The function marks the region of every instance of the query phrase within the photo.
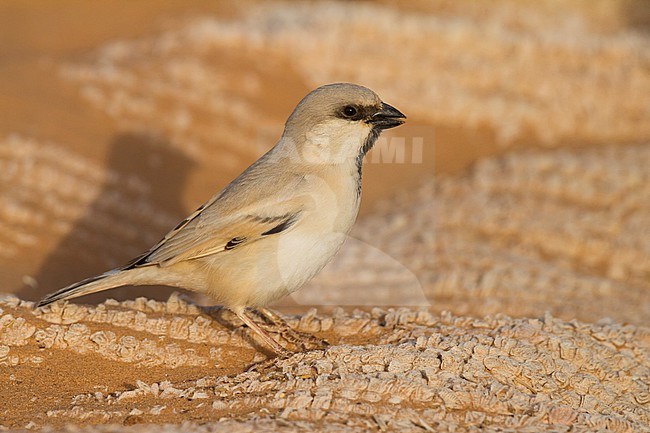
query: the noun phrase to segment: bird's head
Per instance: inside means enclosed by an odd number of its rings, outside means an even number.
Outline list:
[[[346,83],[324,85],[312,91],[301,100],[287,121],[282,139],[283,146],[291,146],[304,161],[310,163],[343,163],[347,161],[359,162],[375,143],[381,131],[401,125],[405,120],[405,115],[395,108],[381,101],[378,95],[371,90],[362,86]]]

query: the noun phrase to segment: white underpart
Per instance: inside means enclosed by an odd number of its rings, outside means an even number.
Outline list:
[[[303,217],[310,220],[308,224],[297,224],[295,228],[279,238],[277,258],[279,274],[282,280],[282,284],[290,293],[300,287],[322,269],[338,251],[344,241],[356,217],[358,206],[348,200],[341,202],[333,188],[325,180],[311,174],[308,180],[310,184],[315,186],[314,190],[318,192],[318,196],[313,197],[316,207]]]

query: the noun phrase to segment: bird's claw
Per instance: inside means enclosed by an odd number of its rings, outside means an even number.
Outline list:
[[[310,334],[294,330],[279,314],[264,308],[251,311],[261,320],[258,324],[267,331],[279,334],[284,340],[297,347],[300,351],[304,351],[324,349],[328,347],[329,343]]]

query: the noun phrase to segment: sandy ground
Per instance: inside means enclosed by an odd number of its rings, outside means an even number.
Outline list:
[[[9,293],[0,300],[0,429],[48,429],[52,431],[208,431],[650,431],[650,105],[649,9],[644,1],[496,1],[488,8],[474,1],[392,2],[147,2],[25,2],[5,0],[0,8],[0,290]],[[168,288],[124,288],[35,312],[32,302],[55,288],[124,263],[150,245],[274,143],[291,108],[310,88],[332,81],[355,81],[369,86],[410,116],[408,124],[387,134],[365,163],[363,213],[340,255],[306,288],[276,305],[293,329],[326,340],[329,348],[300,351],[278,331],[278,339],[298,353],[286,359],[270,359],[231,314]]]
[[[123,303],[107,302],[96,307],[55,306],[34,315],[31,304],[12,298],[1,302],[0,359],[8,366],[0,373],[3,416],[8,427],[77,424],[117,423],[122,425],[189,422],[208,423],[215,431],[259,429],[271,431],[319,430],[336,431],[389,430],[422,431],[473,431],[480,425],[488,432],[510,427],[522,431],[591,431],[604,428],[616,431],[646,431],[650,419],[648,383],[650,376],[650,329],[606,321],[596,324],[555,319],[549,314],[535,319],[514,319],[503,315],[476,319],[404,309],[373,309],[370,313],[337,311],[321,316],[314,311],[288,320],[291,328],[324,338],[332,345],[328,349],[300,352],[288,358],[264,361],[240,327],[233,330],[227,325],[235,316],[218,310],[205,311],[174,297],[165,303],[140,299]],[[176,431],[201,430],[208,427],[180,427]]]

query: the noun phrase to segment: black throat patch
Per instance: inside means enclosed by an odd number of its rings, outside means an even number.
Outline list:
[[[362,185],[361,181],[362,177],[362,169],[363,159],[368,152],[372,149],[380,135],[382,129],[373,127],[367,137],[360,149],[359,153],[356,158],[356,163],[359,176],[358,179],[357,194],[360,195]]]

